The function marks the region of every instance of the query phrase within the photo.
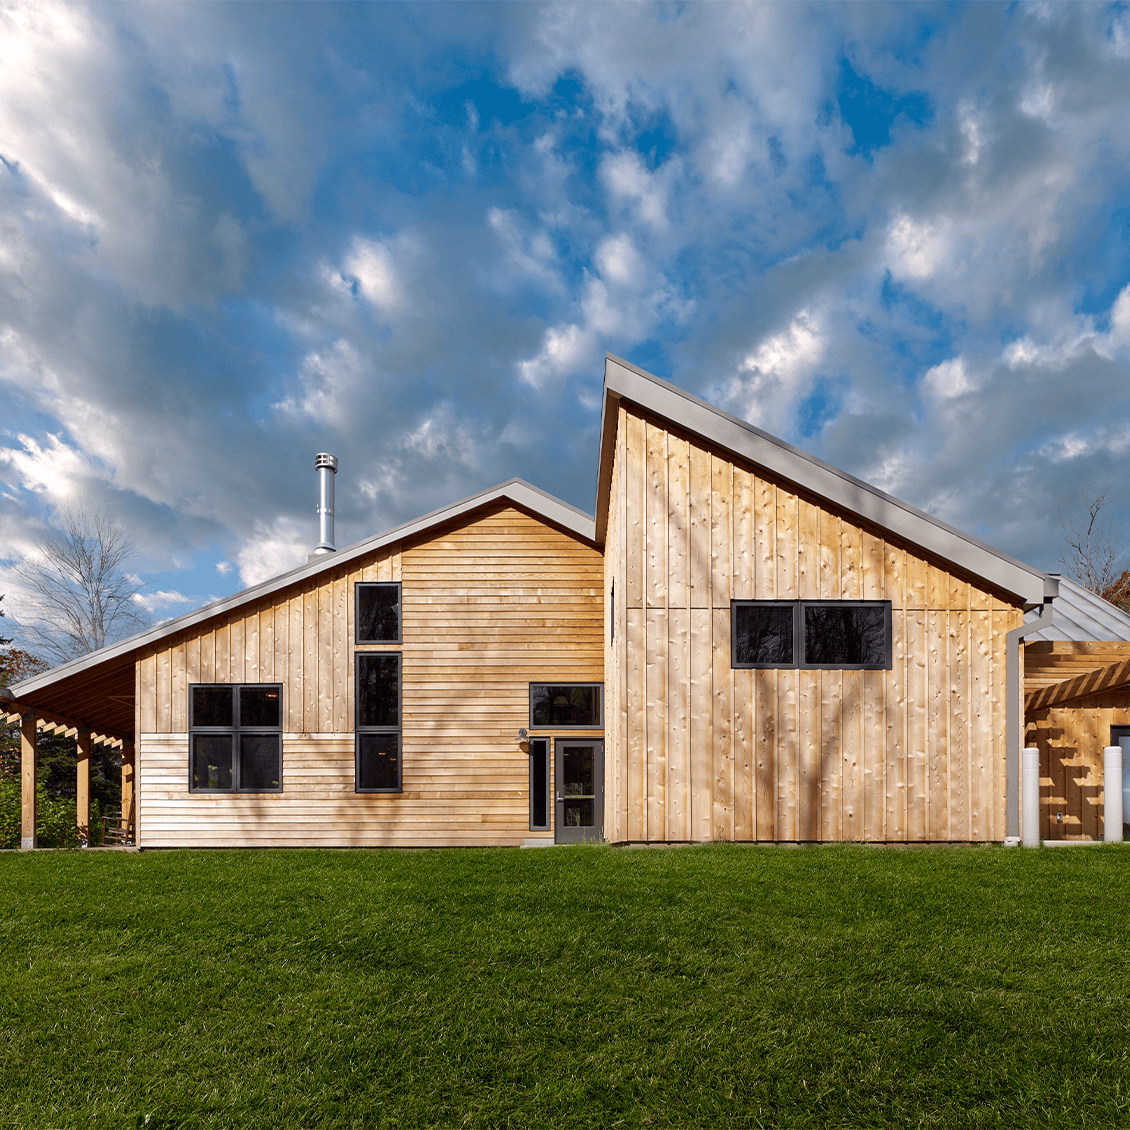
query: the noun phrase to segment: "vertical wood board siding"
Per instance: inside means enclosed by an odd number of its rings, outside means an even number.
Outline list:
[[[620,810],[606,821],[621,839],[861,840],[894,841],[1000,839],[1004,828],[1005,633],[1020,623],[1023,611],[1008,595],[990,592],[922,553],[760,471],[620,401],[605,551],[605,585],[625,594],[614,643],[606,643],[606,669],[623,672],[616,735],[609,731],[607,804]],[[731,599],[880,599],[892,601],[893,666],[889,671],[732,670],[730,659]]]

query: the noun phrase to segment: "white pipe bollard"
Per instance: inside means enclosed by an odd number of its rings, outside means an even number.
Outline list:
[[[1104,748],[1104,841],[1110,843],[1123,842],[1123,785],[1122,752],[1121,746],[1112,746]]]
[[[1035,747],[1025,747],[1022,754],[1022,842],[1025,847],[1039,847],[1041,842],[1040,830],[1039,777],[1039,750]]]

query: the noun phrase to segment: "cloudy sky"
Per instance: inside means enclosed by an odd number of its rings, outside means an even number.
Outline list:
[[[0,8],[0,584],[18,613],[13,565],[77,502],[108,511],[133,529],[153,614],[169,617],[301,563],[316,541],[314,453],[337,453],[337,543],[341,546],[516,475],[592,513],[603,353],[612,351],[1037,566],[1056,569],[1064,540],[1057,515],[1071,511],[1087,481],[1130,484],[1130,22],[1124,5],[334,4],[63,4],[16,0]],[[1112,514],[1130,532],[1130,486]]]

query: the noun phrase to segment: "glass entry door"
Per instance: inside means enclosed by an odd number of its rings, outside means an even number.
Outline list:
[[[559,739],[555,743],[555,840],[559,843],[603,840],[603,741],[587,739]]]

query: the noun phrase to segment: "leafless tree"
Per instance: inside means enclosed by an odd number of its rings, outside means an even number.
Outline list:
[[[1121,529],[1116,527],[1108,509],[1120,498],[1108,480],[1098,484],[1091,480],[1082,492],[1082,510],[1071,520],[1061,513],[1060,522],[1066,536],[1067,551],[1060,559],[1066,569],[1078,582],[1108,601],[1122,606],[1130,602],[1130,570],[1118,567],[1126,555],[1126,539]]]
[[[20,626],[32,648],[55,661],[67,661],[113,643],[147,626],[151,619],[136,598],[145,584],[127,569],[137,550],[122,524],[104,513],[80,509],[64,512],[62,530],[47,537],[37,546],[37,553],[15,568],[25,590],[19,611]]]

